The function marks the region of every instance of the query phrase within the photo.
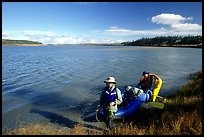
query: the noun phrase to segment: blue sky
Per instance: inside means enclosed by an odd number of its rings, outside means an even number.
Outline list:
[[[60,44],[99,43],[115,43],[136,40],[145,37],[168,36],[202,35],[202,2],[2,2],[2,39],[10,39],[29,40],[38,41],[47,44]]]

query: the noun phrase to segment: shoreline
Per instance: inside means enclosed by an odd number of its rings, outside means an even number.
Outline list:
[[[107,44],[2,44],[2,46],[108,46],[123,47],[172,47],[187,48],[202,48],[202,44],[201,46],[199,45],[164,45],[158,46],[160,45],[145,46],[147,45],[141,46],[133,46],[129,45],[127,46],[123,45]]]
[[[169,45],[167,46],[138,46],[141,47],[165,47],[163,48],[168,47],[172,47],[185,48],[202,48],[202,46],[196,45]]]
[[[47,44],[2,44],[2,46],[47,46]]]

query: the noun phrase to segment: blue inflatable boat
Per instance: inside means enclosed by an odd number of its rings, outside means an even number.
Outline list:
[[[123,105],[118,107],[118,111],[115,114],[115,118],[113,119],[120,119],[124,117],[130,116],[132,114],[137,110],[138,110],[143,103],[147,102],[147,101],[151,95],[152,93],[152,92],[150,89],[147,93],[143,93],[133,99],[130,99],[132,100],[127,102]],[[102,107],[99,111],[99,114],[103,115],[104,113],[103,114],[103,109]],[[125,92],[122,95],[124,99],[124,96]]]

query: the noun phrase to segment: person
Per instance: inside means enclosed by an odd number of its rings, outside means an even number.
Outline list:
[[[126,99],[127,103],[129,99],[130,101],[136,98],[142,94],[143,94],[143,90],[140,88],[139,88],[132,86],[128,85],[127,87],[126,85],[126,89],[124,95],[123,101],[125,101]]]
[[[140,79],[138,85],[137,83],[137,87],[139,87],[144,91],[146,92],[150,90],[153,92],[151,98],[152,101],[155,101],[156,100],[156,96],[157,97],[162,85],[162,80],[158,75],[154,74],[150,74],[149,72],[145,71],[142,74],[144,77]]]
[[[106,83],[106,87],[102,90],[100,98],[100,105],[103,109],[106,123],[109,128],[112,129],[114,126],[113,121],[114,117],[114,113],[117,112],[118,108],[117,106],[121,104],[123,100],[122,98],[121,91],[116,86],[116,82],[114,77],[109,77],[103,82]]]

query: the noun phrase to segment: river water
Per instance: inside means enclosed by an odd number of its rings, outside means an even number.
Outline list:
[[[58,126],[67,127],[71,127],[78,122],[83,122],[81,117],[94,111],[99,102],[100,93],[105,84],[103,83],[106,78],[113,75],[116,79],[118,88],[124,91],[126,85],[136,85],[143,72],[145,70],[156,74],[162,78],[163,82],[162,88],[159,95],[166,96],[171,94],[182,85],[187,82],[189,74],[196,72],[202,68],[202,49],[192,48],[178,48],[168,47],[164,48],[154,47],[134,47],[130,46],[126,47],[102,46],[55,46],[33,47],[26,46],[22,47],[12,46],[3,46],[2,49],[2,128],[15,128],[21,124],[42,122],[49,123],[54,123]],[[86,122],[92,124],[95,122]]]

